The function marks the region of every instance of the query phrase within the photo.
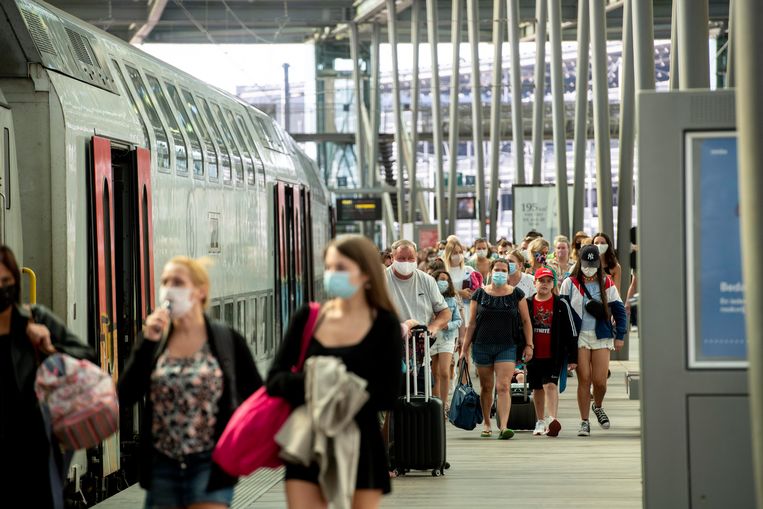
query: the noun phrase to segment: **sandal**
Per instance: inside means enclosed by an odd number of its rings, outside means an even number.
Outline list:
[[[483,430],[481,433],[480,437],[483,438],[491,438],[492,436],[492,430]]]
[[[503,440],[507,440],[512,438],[515,434],[513,430],[507,428],[503,430],[501,430],[499,435],[499,439]]]

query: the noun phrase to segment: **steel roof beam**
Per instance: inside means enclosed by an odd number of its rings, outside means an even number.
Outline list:
[[[150,7],[146,22],[138,28],[134,35],[130,39],[130,44],[142,44],[147,36],[149,35],[161,18],[167,4],[168,0],[153,0],[153,3]]]

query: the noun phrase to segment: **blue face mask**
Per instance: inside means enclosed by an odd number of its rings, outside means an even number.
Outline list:
[[[324,271],[324,289],[328,297],[334,298],[335,297],[346,299],[351,297],[358,291],[359,285],[355,285],[350,282],[350,276],[349,272],[343,271]]]
[[[494,272],[492,275],[492,283],[498,286],[502,286],[506,284],[508,276],[507,273],[503,272]]]
[[[443,293],[447,291],[449,287],[449,282],[444,280],[438,280],[437,283],[440,293]]]
[[[516,263],[510,262],[509,265],[509,273],[513,274],[514,273],[516,272]]]

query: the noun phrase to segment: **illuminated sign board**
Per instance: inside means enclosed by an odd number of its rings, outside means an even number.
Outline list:
[[[337,218],[338,221],[373,221],[382,219],[381,202],[381,198],[338,198],[336,202]]]

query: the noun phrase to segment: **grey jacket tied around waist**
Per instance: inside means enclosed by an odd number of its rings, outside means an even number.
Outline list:
[[[286,461],[307,466],[314,462],[319,466],[319,482],[322,492],[333,508],[341,509],[350,507],[356,483],[360,441],[360,431],[354,419],[356,415],[369,399],[366,380],[348,371],[340,358],[327,356],[308,357],[304,367],[305,379],[305,404],[295,409],[276,436],[276,441],[282,448],[280,456]]]

